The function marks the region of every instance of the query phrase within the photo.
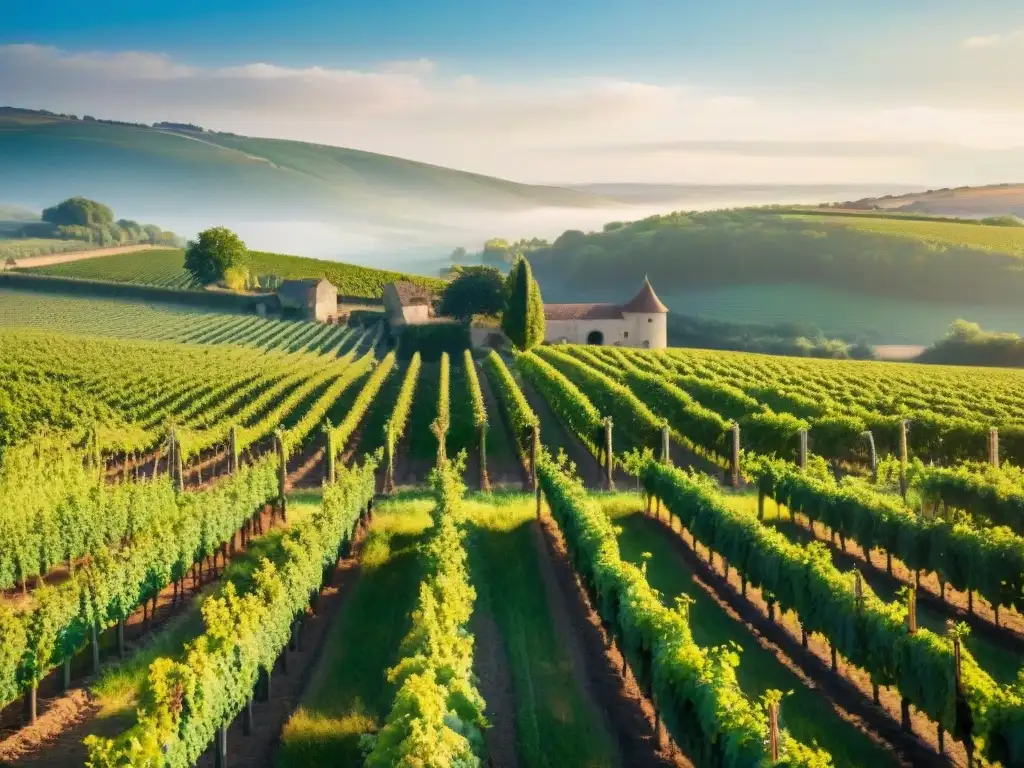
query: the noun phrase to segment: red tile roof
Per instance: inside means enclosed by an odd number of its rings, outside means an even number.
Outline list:
[[[652,314],[659,313],[668,313],[669,309],[660,300],[655,293],[648,279],[645,277],[643,285],[639,293],[627,303],[620,307],[623,312]]]
[[[584,320],[611,320],[622,319],[622,313],[620,307],[613,304],[591,303],[587,304],[544,304],[545,319],[553,321]]]

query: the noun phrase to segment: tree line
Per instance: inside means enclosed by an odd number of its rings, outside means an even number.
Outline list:
[[[16,237],[71,240],[79,240],[93,245],[110,246],[133,244],[148,244],[178,247],[182,246],[182,238],[153,224],[144,224],[128,219],[116,219],[113,211],[109,206],[93,200],[75,196],[43,210],[40,221],[25,224],[16,231]]]

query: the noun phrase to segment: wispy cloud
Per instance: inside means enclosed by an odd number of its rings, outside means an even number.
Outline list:
[[[995,168],[994,151],[1016,151],[1024,136],[1024,100],[1008,98],[1015,90],[1000,88],[1001,98],[991,104],[929,104],[923,91],[914,88],[902,103],[877,104],[854,98],[815,99],[813,93],[781,93],[761,88],[708,88],[695,81],[647,82],[639,78],[594,77],[497,79],[466,72],[449,72],[427,59],[388,61],[365,67],[284,66],[270,61],[245,61],[223,66],[199,66],[153,52],[69,52],[44,45],[0,45],[0,103],[142,122],[169,120],[197,123],[211,129],[353,147],[527,181],[614,180],[714,183],[747,182],[961,181],[969,152]],[[1002,164],[997,175],[1024,177],[1024,164]],[[972,73],[966,84],[984,83]],[[973,57],[976,68],[990,57]]]
[[[1018,29],[1007,32],[968,37],[962,43],[963,47],[969,49],[976,49],[997,48],[1016,43],[1024,42],[1024,29]]]

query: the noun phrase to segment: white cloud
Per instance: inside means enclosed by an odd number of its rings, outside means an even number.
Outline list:
[[[934,104],[915,88],[901,106],[880,106],[865,100],[843,99],[841,89],[830,83],[827,102],[810,92],[783,95],[763,89],[707,89],[694,82],[650,83],[634,78],[534,78],[500,82],[468,73],[441,73],[431,59],[388,61],[369,68],[289,67],[266,61],[202,68],[152,52],[66,52],[50,46],[0,44],[0,103],[142,122],[169,120],[197,123],[212,129],[354,147],[521,180],[552,182],[616,180],[722,183],[731,182],[914,181],[960,172],[943,157],[959,153],[1005,151],[1024,144],[1024,103],[1007,90],[990,106],[973,102]],[[1005,168],[1010,176],[1024,176],[1024,166]]]
[[[1017,42],[1024,41],[1024,29],[1019,29],[1008,32],[985,35],[968,37],[963,41],[962,46],[969,49],[976,49],[995,48],[1005,46]]]

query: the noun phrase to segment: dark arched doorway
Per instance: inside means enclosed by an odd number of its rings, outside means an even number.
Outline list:
[[[589,332],[586,340],[588,345],[603,345],[603,332],[596,330]]]

